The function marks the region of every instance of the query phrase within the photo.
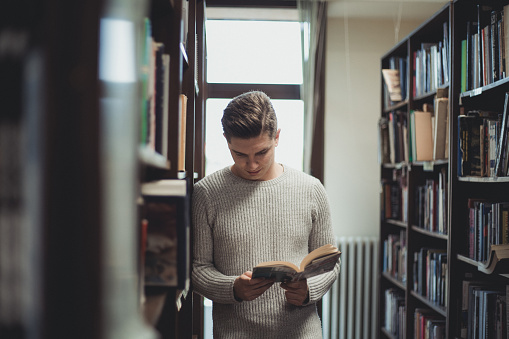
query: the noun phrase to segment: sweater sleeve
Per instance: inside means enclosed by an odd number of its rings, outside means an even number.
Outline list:
[[[226,304],[239,303],[234,297],[233,286],[236,276],[228,276],[223,274],[217,270],[214,264],[213,253],[213,243],[211,217],[212,212],[209,206],[206,189],[200,186],[195,186],[192,199],[193,213],[192,213],[194,245],[193,252],[193,260],[192,283],[194,291],[207,298],[215,302]]]
[[[334,238],[330,213],[330,206],[325,189],[321,183],[317,180],[313,188],[313,198],[312,215],[313,225],[309,241],[310,252],[311,251],[325,244],[334,244]],[[330,272],[310,278],[308,279],[309,293],[309,303],[315,303],[321,299],[330,288],[337,278],[340,271],[340,267],[341,261],[339,260],[334,269]]]

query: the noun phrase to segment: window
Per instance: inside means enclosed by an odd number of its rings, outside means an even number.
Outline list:
[[[231,20],[208,20],[206,24],[207,34],[207,67],[208,99],[206,105],[206,135],[205,148],[206,166],[205,173],[209,174],[231,164],[232,160],[222,130],[221,119],[224,108],[233,97],[249,90],[262,90],[271,97],[278,119],[278,126],[281,130],[280,141],[276,151],[276,161],[297,169],[303,169],[304,121],[304,107],[300,97],[300,86],[302,82],[302,70],[300,25],[297,21]]]
[[[263,84],[302,84],[302,69],[300,27],[299,22],[283,21],[258,21],[236,20],[208,20],[206,24],[207,34],[207,81],[211,83],[240,83]]]

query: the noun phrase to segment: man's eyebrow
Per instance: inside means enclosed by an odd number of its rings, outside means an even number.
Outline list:
[[[256,153],[256,155],[261,154],[266,152],[271,148],[266,148],[264,149],[263,149]]]
[[[271,148],[269,147],[270,148],[265,148],[255,153],[255,155],[258,155],[266,152]],[[239,155],[247,155],[243,153],[234,149],[232,149],[230,150]]]
[[[230,149],[235,153],[241,155],[247,155],[234,149]]]

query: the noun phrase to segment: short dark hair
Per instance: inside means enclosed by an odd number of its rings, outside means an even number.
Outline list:
[[[247,139],[259,136],[266,132],[270,138],[276,138],[277,128],[277,118],[273,106],[269,97],[264,92],[258,91],[251,91],[242,94],[232,99],[224,110],[222,119],[223,131],[228,142],[230,142],[232,137]]]

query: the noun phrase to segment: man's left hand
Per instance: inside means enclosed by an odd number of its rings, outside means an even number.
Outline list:
[[[288,302],[293,305],[298,306],[302,306],[308,299],[308,295],[309,291],[306,278],[305,279],[293,282],[284,282],[280,285],[285,291],[285,295]]]

